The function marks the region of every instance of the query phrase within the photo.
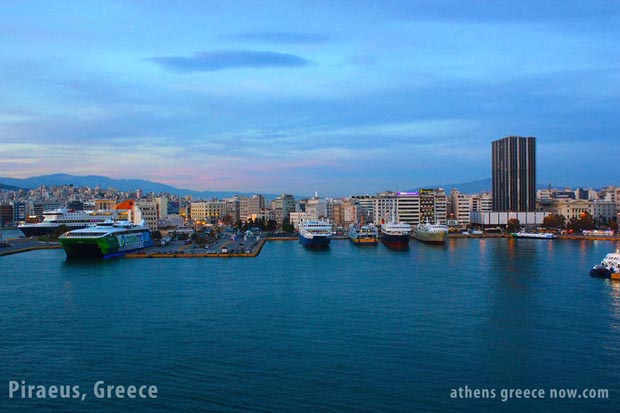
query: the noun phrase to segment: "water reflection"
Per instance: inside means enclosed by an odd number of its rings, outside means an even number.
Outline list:
[[[620,281],[613,280],[609,280],[608,282],[611,288],[610,289],[611,307],[610,311],[611,321],[610,325],[612,330],[616,332],[620,332]]]

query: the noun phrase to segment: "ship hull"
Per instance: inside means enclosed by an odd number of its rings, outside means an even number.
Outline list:
[[[36,236],[49,235],[54,233],[55,228],[53,227],[19,227],[19,230],[27,237]]]
[[[300,243],[306,247],[311,248],[326,248],[330,245],[331,237],[321,236],[314,236],[311,238],[306,237],[300,234],[299,239]]]
[[[368,237],[364,238],[356,237],[351,237],[349,238],[351,242],[357,245],[377,245],[377,238],[375,237]]]
[[[529,233],[512,233],[511,236],[515,238],[536,239],[555,239],[558,237],[557,236],[553,234],[543,233],[545,234]]]
[[[384,233],[381,237],[381,240],[383,244],[392,249],[399,250],[404,250],[409,248],[409,239],[410,239],[409,235],[393,235]]]
[[[414,234],[414,238],[419,241],[427,243],[440,244],[444,244],[446,239],[446,232],[426,232],[416,231]]]
[[[60,225],[55,226],[39,225],[34,226],[21,226],[17,228],[27,237],[36,236],[49,235],[54,234]],[[87,227],[91,223],[86,223],[82,225],[72,225],[62,224],[69,230],[82,229]]]
[[[92,238],[60,238],[59,240],[65,252],[68,259],[107,259],[122,256],[126,254],[140,250],[153,245],[150,234],[147,230],[143,232],[117,235],[104,237]]]
[[[589,274],[590,276],[600,278],[604,278],[620,280],[620,273],[614,271],[610,269],[603,267],[597,266],[591,270]]]

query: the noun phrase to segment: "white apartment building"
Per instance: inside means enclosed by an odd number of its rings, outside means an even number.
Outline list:
[[[457,225],[466,226],[470,225],[471,220],[470,219],[472,208],[472,195],[460,193],[457,189],[452,189],[450,196],[450,207],[451,219],[456,221]]]
[[[135,202],[132,214],[134,222],[139,222],[144,219],[151,230],[158,230],[158,208],[156,202],[150,201],[139,200]]]

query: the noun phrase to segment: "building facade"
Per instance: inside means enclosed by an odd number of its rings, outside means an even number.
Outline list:
[[[245,221],[249,218],[254,214],[260,214],[265,208],[265,199],[263,195],[254,195],[250,197],[246,196],[240,197],[239,202],[239,212],[240,220]]]
[[[158,230],[158,212],[157,203],[150,201],[144,201],[136,201],[134,209],[134,222],[139,222],[143,219],[151,230]]]
[[[216,224],[224,217],[226,209],[226,203],[222,201],[207,201],[205,202],[195,202],[191,203],[190,208],[191,220],[198,221],[208,224]]]
[[[287,194],[282,194],[272,201],[272,208],[275,213],[275,219],[278,224],[282,224],[283,220],[289,218],[291,212],[295,212],[295,200],[293,195]]]

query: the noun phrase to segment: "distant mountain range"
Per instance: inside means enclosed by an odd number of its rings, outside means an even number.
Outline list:
[[[448,195],[452,189],[457,188],[461,193],[474,194],[484,192],[490,192],[492,188],[492,178],[487,178],[485,179],[463,183],[435,185],[422,186],[414,189],[407,190],[406,192],[413,192],[418,190],[421,188],[441,188],[445,190]]]
[[[66,174],[54,174],[27,178],[6,178],[0,177],[0,189],[14,190],[21,189],[32,189],[42,185],[49,186],[69,185],[94,187],[98,185],[105,189],[112,188],[122,191],[133,191],[140,189],[147,193],[169,193],[182,196],[190,195],[194,198],[200,199],[223,198],[238,195],[249,195],[254,194],[231,191],[200,191],[178,188],[165,184],[139,179],[115,179],[97,175],[77,176]],[[487,178],[480,180],[454,184],[428,185],[408,190],[407,192],[417,191],[421,188],[443,188],[448,194],[453,188],[457,188],[461,193],[473,194],[483,192],[490,192],[492,188],[492,178]],[[272,199],[279,195],[273,194],[263,194],[267,199]],[[544,189],[548,185],[538,185],[538,189]]]
[[[0,183],[0,189],[8,190],[10,191],[14,191],[16,190],[23,189],[18,187],[7,185],[5,185]]]
[[[459,192],[469,194],[476,194],[484,192],[492,192],[492,178],[487,178],[485,179],[463,183],[422,186],[418,188],[412,190],[408,190],[407,192],[416,191],[421,188],[443,188],[448,195],[451,190],[455,188],[459,190]],[[548,188],[549,185],[541,184],[537,184],[537,190],[544,189]],[[553,185],[552,188],[563,188],[566,186],[561,186]]]
[[[10,178],[0,177],[0,186],[9,190],[18,188],[29,189],[35,188],[42,185],[51,186],[69,185],[94,187],[99,186],[105,189],[112,188],[122,191],[134,191],[140,188],[143,192],[150,193],[169,193],[182,196],[190,195],[194,198],[205,199],[230,197],[236,195],[251,195],[254,193],[248,193],[229,191],[198,191],[173,187],[170,185],[139,179],[115,179],[97,175],[77,176],[66,174],[52,174],[50,175],[38,176],[26,178]],[[270,194],[262,194],[267,198],[274,198],[278,195]]]

